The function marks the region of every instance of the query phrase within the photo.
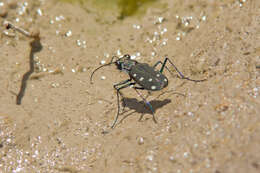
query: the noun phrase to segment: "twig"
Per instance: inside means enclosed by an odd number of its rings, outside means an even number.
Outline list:
[[[17,105],[20,105],[23,97],[25,93],[26,85],[27,87],[27,82],[30,77],[30,76],[34,71],[34,54],[42,49],[42,46],[40,42],[40,36],[39,38],[40,32],[35,30],[36,31],[29,32],[15,25],[8,21],[4,21],[3,25],[7,28],[5,29],[12,29],[26,36],[26,37],[33,38],[33,39],[30,43],[31,50],[30,52],[29,59],[29,63],[30,69],[24,74],[22,78],[21,85],[19,92],[17,95],[16,102]],[[7,35],[9,36],[8,33]]]
[[[29,32],[17,26],[16,26],[10,22],[8,21],[4,21],[3,24],[4,25],[6,29],[12,29],[19,32],[20,33],[26,36],[26,37],[35,38],[39,38],[39,33],[40,35],[39,31],[35,31]]]

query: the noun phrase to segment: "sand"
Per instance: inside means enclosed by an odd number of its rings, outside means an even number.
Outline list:
[[[34,172],[53,173],[83,173],[87,172],[96,173],[106,172],[129,173],[233,173],[260,173],[260,69],[255,67],[260,66],[260,0],[197,1],[181,0],[162,0],[148,5],[135,15],[119,19],[120,10],[103,9],[95,5],[42,0],[12,1],[0,1],[0,141],[0,173]],[[93,84],[89,83],[91,73],[104,62],[108,63],[113,55],[121,56],[129,53],[132,58],[140,62],[152,65],[168,56],[183,74],[193,79],[208,79],[197,83],[180,79],[170,64],[167,65],[172,74],[165,69],[164,73],[169,79],[169,86],[162,91],[154,92],[140,91],[153,106],[158,124],[154,123],[151,114],[133,88],[122,89],[125,100],[125,110],[121,109],[119,119],[114,129],[110,128],[117,113],[117,98],[113,85],[127,79],[129,75],[119,71],[113,65],[100,69],[93,77]],[[39,30],[40,40],[27,37],[11,29],[7,30],[2,23],[6,20],[30,32]]]

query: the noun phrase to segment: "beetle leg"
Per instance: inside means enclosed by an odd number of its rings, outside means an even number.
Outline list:
[[[181,79],[184,79],[195,82],[201,82],[206,80],[207,79],[197,80],[191,79],[187,77],[184,76],[178,69],[174,64],[175,63],[172,63],[170,59],[166,57],[167,58],[165,58],[163,63],[160,61],[157,62],[153,67],[155,68],[158,64],[162,64],[162,66],[160,70],[160,73],[162,73],[165,67],[171,74],[172,74],[171,72],[166,65],[167,61],[171,64],[180,76]]]
[[[157,123],[157,121],[154,114],[154,110],[152,106],[149,101],[148,101],[144,98],[140,92],[138,92],[138,89],[143,90],[145,89],[142,87],[134,87],[134,88],[137,93],[142,99],[147,107],[151,110],[153,117],[154,122]],[[142,118],[141,116],[140,121]]]
[[[126,80],[114,85],[114,88],[117,92],[117,99],[118,109],[117,114],[112,126],[110,127],[113,128],[114,128],[119,116],[120,109],[119,98],[120,96],[123,97],[122,92],[121,94],[120,90],[128,87],[132,85],[136,85],[135,84],[134,82],[130,82],[131,80],[132,79],[128,79]],[[124,99],[123,102],[125,105]]]
[[[174,76],[172,72],[171,72],[167,66],[166,66],[162,67],[161,66],[160,72],[161,74],[164,69],[165,68],[166,68],[169,73],[172,73],[170,74]],[[159,64],[164,64],[160,61],[159,61],[153,66],[154,70]]]
[[[125,103],[123,95],[119,90],[120,90],[120,86],[118,89],[118,86],[123,85],[124,85],[129,82],[131,81],[131,79],[127,79],[127,80],[120,82],[119,83],[114,85],[114,89],[118,90],[121,97],[122,97],[123,104],[124,108],[126,104]]]

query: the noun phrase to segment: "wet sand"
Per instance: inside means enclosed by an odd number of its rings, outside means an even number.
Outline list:
[[[245,173],[260,173],[260,69],[255,67],[260,65],[260,0],[240,1],[233,0],[219,1],[181,1],[161,0],[150,5],[137,14],[120,20],[118,11],[103,10],[90,4],[66,3],[58,1],[30,0],[15,2],[0,1],[0,84],[0,173],[34,172],[69,173],[101,172],[194,173]],[[94,69],[104,62],[108,63],[113,55],[121,56],[129,53],[133,59],[153,65],[158,61],[163,61],[166,55],[170,58],[183,74],[193,79],[208,79],[198,83],[179,79],[171,66],[172,75],[165,69],[164,73],[169,79],[169,86],[162,91],[151,93],[148,98],[154,109],[158,124],[153,123],[152,115],[132,88],[122,90],[126,104],[114,129],[110,129],[117,112],[117,100],[113,85],[128,78],[127,74],[118,71],[115,66],[105,67],[96,72],[93,78],[94,83],[90,85],[90,76]],[[1,24],[6,20],[29,31],[40,30],[40,40],[36,43],[34,39],[7,29]],[[23,83],[26,83],[19,104],[16,103]],[[149,93],[145,91],[140,92],[145,96]]]

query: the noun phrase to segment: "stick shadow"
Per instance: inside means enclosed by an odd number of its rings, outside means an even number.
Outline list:
[[[24,96],[27,84],[27,82],[30,77],[30,76],[34,71],[34,54],[41,51],[42,49],[42,45],[40,41],[40,38],[33,38],[35,39],[31,42],[30,43],[31,49],[29,57],[29,63],[30,67],[29,71],[26,72],[23,76],[21,83],[20,91],[19,92],[16,99],[16,104],[19,105],[21,104],[22,100],[22,99]]]

